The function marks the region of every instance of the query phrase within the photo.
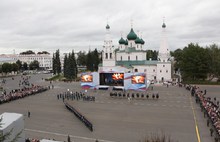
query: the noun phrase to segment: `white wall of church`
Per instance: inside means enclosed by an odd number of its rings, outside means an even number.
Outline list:
[[[115,66],[115,60],[103,60],[103,67],[111,66],[111,67]]]
[[[171,81],[171,63],[170,62],[166,63],[160,62],[162,63],[158,63],[157,66],[157,80],[162,81],[162,80],[167,81]]]
[[[118,53],[117,53],[116,57],[116,61],[130,61],[128,60],[133,61],[139,60],[138,61],[146,60],[146,52],[136,52],[128,53],[124,52],[120,52]]]
[[[157,77],[157,66],[155,65],[140,65],[138,66],[132,66],[134,67],[133,70],[134,71],[137,69],[138,72],[142,72],[146,73],[146,76],[148,80],[154,80],[155,78],[156,75]]]

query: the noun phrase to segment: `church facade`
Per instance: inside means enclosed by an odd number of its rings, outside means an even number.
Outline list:
[[[121,37],[118,43],[118,47],[116,48],[114,47],[110,32],[110,27],[107,23],[106,29],[106,33],[103,47],[102,58],[102,64],[100,64],[99,68],[99,72],[113,72],[136,73],[145,73],[147,79],[153,81],[158,82],[171,81],[171,68],[170,53],[166,38],[166,26],[164,22],[163,21],[161,39],[158,56],[158,60],[147,60],[147,54],[146,50],[144,50],[145,41],[135,33],[133,28],[132,27],[126,38]]]

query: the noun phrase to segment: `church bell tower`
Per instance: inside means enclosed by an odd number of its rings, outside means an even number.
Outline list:
[[[107,23],[106,28],[106,32],[103,48],[102,57],[103,63],[103,67],[110,67],[115,66],[115,51],[112,40],[110,34],[110,27]]]

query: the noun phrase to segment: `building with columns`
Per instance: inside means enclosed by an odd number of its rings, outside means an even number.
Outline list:
[[[145,41],[139,36],[135,33],[133,27],[131,27],[131,29],[126,38],[121,37],[118,43],[119,43],[118,47],[116,49],[114,46],[111,38],[110,27],[107,23],[106,29],[106,33],[103,47],[102,58],[103,62],[101,63],[99,67],[99,72],[103,72],[116,70],[124,72],[128,72],[132,73],[136,72],[145,73],[148,80],[153,80],[159,82],[167,81],[171,81],[171,68],[170,53],[166,37],[166,27],[165,22],[163,22],[162,27],[161,40],[159,49],[158,60],[147,60],[147,54],[146,50],[144,50]]]

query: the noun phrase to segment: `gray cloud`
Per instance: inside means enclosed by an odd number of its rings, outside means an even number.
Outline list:
[[[203,0],[193,0],[183,1],[167,0],[163,1],[143,0],[138,0],[131,2],[123,0],[74,0],[76,1],[68,0],[18,0],[0,0],[0,53],[12,53],[14,48],[17,53],[30,49],[37,52],[38,51],[46,50],[53,53],[56,49],[60,49],[61,52],[68,52],[72,50],[77,51],[97,48],[101,51],[105,34],[105,27],[108,19],[114,44],[117,47],[122,31],[124,38],[129,33],[131,26],[131,19],[133,19],[133,27],[136,33],[139,29],[142,33],[142,38],[146,41],[145,49],[159,49],[162,20],[163,16],[166,16],[167,34],[168,40],[171,50],[182,48],[191,42],[199,43],[201,45],[208,45],[214,43],[220,44],[220,28],[220,17],[218,17],[220,1],[216,0],[207,1]]]

